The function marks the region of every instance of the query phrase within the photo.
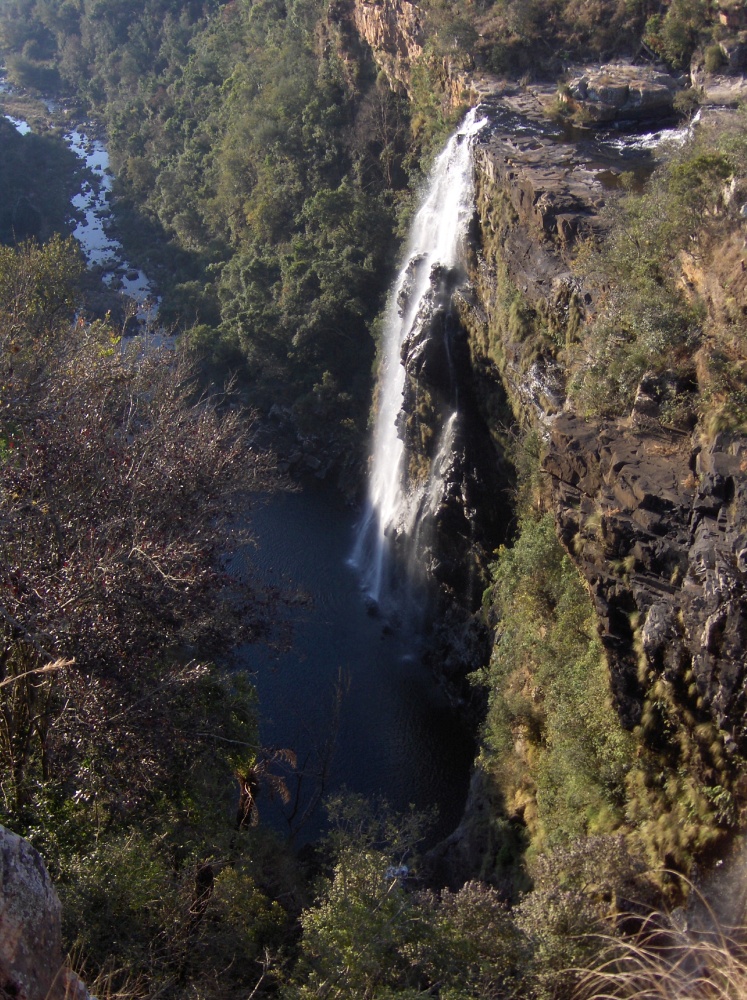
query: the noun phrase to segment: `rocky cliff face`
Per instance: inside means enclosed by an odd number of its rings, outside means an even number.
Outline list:
[[[336,0],[330,9],[330,16],[335,23],[343,24],[350,36],[355,36],[368,47],[381,71],[385,73],[392,89],[410,93],[412,68],[423,53],[424,35],[424,19],[422,10],[408,0]]]
[[[453,308],[451,298],[463,275],[435,267],[431,276],[432,289],[423,304],[424,316],[415,322],[402,347],[405,381],[399,430],[408,458],[407,480],[410,488],[417,492],[418,484],[428,478],[438,485],[425,492],[417,518],[422,567],[429,579],[448,591],[452,603],[455,595],[466,608],[478,607],[485,584],[487,567],[493,548],[505,538],[505,526],[511,514],[505,496],[506,472],[492,443],[487,424],[476,403],[467,335]]]
[[[603,290],[580,278],[569,264],[577,240],[602,231],[601,209],[623,170],[643,176],[656,165],[656,141],[625,141],[550,121],[545,110],[556,97],[554,86],[529,90],[461,80],[455,90],[480,94],[491,120],[476,149],[476,220],[470,285],[456,296],[455,309],[470,357],[463,363],[475,412],[486,428],[496,430],[508,399],[515,421],[538,432],[544,443],[544,472],[560,538],[586,580],[597,610],[618,712],[627,727],[638,725],[658,680],[666,684],[691,730],[708,723],[714,757],[747,752],[745,644],[747,637],[747,441],[734,436],[701,437],[698,430],[673,429],[660,420],[662,399],[689,387],[668,385],[666,376],[643,378],[631,414],[615,420],[584,421],[566,401],[563,358]],[[670,115],[679,84],[656,73],[621,66],[583,69],[561,95],[585,121]],[[417,23],[418,50],[412,48],[414,12],[411,8],[395,27],[397,5],[371,5],[354,3],[356,28],[390,75],[408,87],[407,52],[421,51],[422,27]],[[422,401],[424,387],[438,395],[438,339],[431,346],[409,345],[406,360],[410,395]],[[395,70],[385,53],[396,50],[402,57]],[[402,431],[414,438],[423,428],[414,423]]]
[[[688,690],[687,701],[694,712],[709,714],[731,748],[743,753],[747,747],[744,650],[747,639],[747,480],[747,440],[722,436],[704,445],[688,434],[664,428],[655,417],[657,382],[643,382],[631,419],[606,422],[585,422],[568,412],[553,421],[544,468],[551,475],[556,518],[562,539],[586,577],[598,612],[602,637],[608,652],[614,690],[623,720],[631,726],[640,722],[645,685],[655,676]]]
[[[483,96],[494,92],[496,80],[464,68],[461,59],[457,65],[449,56],[436,57],[426,55],[426,17],[422,8],[408,0],[335,0],[330,7],[330,20],[342,28],[343,50],[362,44],[381,72],[385,74],[392,89],[413,96],[413,69],[421,59],[427,58],[434,78],[438,80],[444,108],[451,109],[479,103]]]
[[[584,421],[565,400],[563,368],[559,361],[599,291],[571,274],[567,257],[575,239],[599,228],[606,187],[616,172],[630,167],[631,159],[617,161],[603,143],[593,150],[586,139],[569,143],[545,127],[542,135],[532,133],[542,114],[508,97],[502,107],[525,115],[523,127],[503,111],[492,136],[477,149],[478,245],[473,268],[473,296],[462,301],[463,322],[469,328],[473,363],[488,397],[491,378],[501,379],[520,423],[539,429],[546,445],[544,462],[560,537],[586,579],[599,615],[600,629],[608,654],[613,688],[621,718],[629,727],[639,723],[647,690],[657,676],[677,686],[695,718],[710,718],[732,749],[746,750],[744,647],[747,636],[747,572],[746,440],[722,435],[710,440],[660,423],[660,402],[672,389],[665,377],[644,379],[629,417],[608,421]]]

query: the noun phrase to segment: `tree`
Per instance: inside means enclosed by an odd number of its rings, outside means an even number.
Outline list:
[[[487,1000],[515,995],[521,964],[526,961],[523,936],[512,921],[509,909],[494,889],[478,882],[468,883],[458,893],[418,891],[417,861],[412,853],[421,835],[422,817],[412,814],[398,817],[382,804],[372,807],[353,796],[331,802],[333,870],[315,905],[306,909],[300,918],[303,931],[300,961],[283,996],[290,1000],[318,997],[339,998],[413,998],[432,994],[451,1000]]]
[[[263,628],[257,598],[220,569],[220,553],[230,525],[241,513],[251,491],[268,484],[267,463],[249,446],[246,420],[223,399],[200,395],[189,359],[179,351],[122,344],[106,323],[71,318],[79,263],[70,243],[55,238],[49,245],[0,249],[0,347],[2,354],[0,413],[0,679],[29,675],[1,689],[0,766],[6,809],[18,814],[42,780],[111,809],[123,797],[136,802],[174,774],[175,760],[205,744],[204,725],[191,726],[169,707],[185,696],[193,723],[210,718],[216,680],[205,661]],[[61,656],[75,664],[56,674],[28,674]],[[255,721],[247,717],[234,735],[251,744]],[[181,731],[178,747],[167,744],[177,729]]]

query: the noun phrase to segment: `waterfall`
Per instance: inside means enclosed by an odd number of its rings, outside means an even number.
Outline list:
[[[410,481],[402,429],[405,384],[404,347],[418,331],[424,331],[439,304],[433,287],[440,281],[442,297],[450,275],[463,259],[463,243],[474,208],[472,140],[487,120],[479,120],[474,108],[437,158],[410,231],[402,267],[391,290],[385,314],[367,500],[351,560],[359,570],[366,593],[379,606],[394,589],[394,548],[402,539],[417,536],[419,512],[433,503],[433,487],[445,462],[444,448],[450,447],[454,435],[456,396],[451,415],[444,422],[429,475],[417,483]],[[445,344],[450,364],[450,344],[447,330]]]

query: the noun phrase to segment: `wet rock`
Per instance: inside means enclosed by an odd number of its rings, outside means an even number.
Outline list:
[[[319,471],[322,467],[322,461],[318,456],[311,454],[305,454],[303,457],[303,463],[306,469],[315,472]]]
[[[425,856],[423,870],[425,880],[438,888],[446,886],[454,890],[461,888],[465,881],[472,879],[484,880],[486,871],[491,872],[491,882],[508,899],[516,896],[515,873],[508,871],[501,875],[501,867],[506,858],[518,856],[525,843],[526,833],[520,817],[505,818],[499,826],[495,823],[495,816],[505,816],[505,805],[501,792],[487,773],[477,765],[473,773],[463,817],[457,829]]]

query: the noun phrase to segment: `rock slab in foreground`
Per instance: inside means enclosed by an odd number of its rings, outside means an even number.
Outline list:
[[[0,996],[25,1000],[90,1000],[89,995],[79,978],[66,967],[61,940],[61,905],[42,858],[29,842],[0,825]]]

